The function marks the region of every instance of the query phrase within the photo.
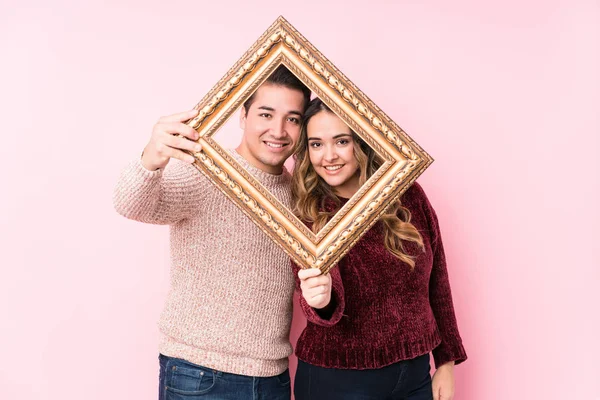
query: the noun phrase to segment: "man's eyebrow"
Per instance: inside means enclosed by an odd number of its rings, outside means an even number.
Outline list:
[[[259,106],[258,109],[274,112],[276,111],[275,108],[265,105],[261,106]],[[287,114],[292,114],[297,115],[301,117],[303,116],[302,112],[296,110],[292,110],[287,112],[289,113]]]

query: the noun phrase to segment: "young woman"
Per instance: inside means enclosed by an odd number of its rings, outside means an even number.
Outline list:
[[[298,270],[297,288],[301,290],[300,303],[308,322],[297,343],[296,353],[299,360],[295,381],[295,396],[296,400],[375,399],[440,400],[452,399],[454,392],[453,366],[467,359],[456,323],[441,237],[435,212],[421,187],[415,182],[400,199],[359,241],[328,275],[322,275],[319,270]],[[356,134],[319,99],[314,99],[307,109],[295,159],[292,188],[297,215],[317,233],[380,166],[379,158]],[[429,352],[432,352],[437,369],[432,381],[430,374]]]

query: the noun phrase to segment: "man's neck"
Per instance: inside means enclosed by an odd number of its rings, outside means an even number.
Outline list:
[[[266,173],[273,175],[281,175],[283,171],[283,165],[277,166],[270,166],[266,165],[258,160],[254,157],[252,155],[242,144],[234,150],[252,166]]]

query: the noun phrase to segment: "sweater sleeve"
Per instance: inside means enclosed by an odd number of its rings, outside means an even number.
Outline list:
[[[429,227],[431,246],[433,254],[433,263],[429,287],[429,297],[432,310],[441,335],[442,341],[432,352],[436,366],[436,368],[448,362],[454,361],[456,365],[466,360],[467,356],[458,329],[452,298],[450,285],[442,239],[437,217],[435,211],[431,205],[425,194],[421,189],[423,200],[422,205]]]
[[[208,182],[194,166],[177,160],[172,160],[165,169],[150,171],[144,168],[139,158],[126,165],[117,182],[113,195],[113,204],[118,213],[130,219],[147,223],[164,225],[173,224],[189,216],[193,212],[197,212]]]
[[[308,322],[325,327],[330,327],[335,325],[341,320],[345,308],[344,289],[338,265],[331,269],[330,273],[332,280],[332,292],[330,304],[322,310],[318,310],[310,306],[305,300],[300,287],[300,280],[298,274],[300,267],[292,261],[291,265],[294,273],[296,285],[296,289],[299,294],[299,304]]]

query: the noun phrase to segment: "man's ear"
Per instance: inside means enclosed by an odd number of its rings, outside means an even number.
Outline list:
[[[241,129],[244,130],[245,130],[246,121],[247,115],[246,110],[244,106],[242,106],[240,110],[239,124]]]

